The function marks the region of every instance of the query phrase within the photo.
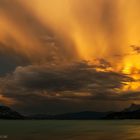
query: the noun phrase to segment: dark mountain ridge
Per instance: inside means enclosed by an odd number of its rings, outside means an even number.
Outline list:
[[[140,119],[140,105],[138,104],[131,104],[130,106],[122,111],[118,112],[113,112],[109,114],[104,118],[107,119]]]
[[[0,105],[0,119],[26,119],[43,120],[91,120],[104,119],[108,120],[113,119],[140,119],[140,105],[138,104],[131,104],[130,106],[122,111],[118,112],[101,112],[87,111],[71,113],[60,114],[56,115],[40,114],[29,115],[27,116],[22,115],[19,113],[6,106]]]
[[[0,105],[0,119],[24,119],[24,116],[17,112],[6,106]]]
[[[30,116],[29,117],[33,119],[50,119],[65,120],[89,120],[96,119],[100,119],[106,116],[108,114],[105,112],[98,112],[88,111],[85,111],[81,112],[69,113],[54,115],[41,114],[37,114]]]

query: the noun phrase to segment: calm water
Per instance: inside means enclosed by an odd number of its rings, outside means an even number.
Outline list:
[[[0,139],[19,140],[140,140],[140,121],[135,120],[109,121],[45,121],[26,120],[22,121],[5,121],[1,120],[0,123]]]

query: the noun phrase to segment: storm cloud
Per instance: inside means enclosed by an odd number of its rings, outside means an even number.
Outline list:
[[[17,67],[15,71],[11,74],[1,78],[1,86],[2,92],[4,97],[7,97],[12,99],[18,103],[23,106],[31,106],[35,105],[37,100],[40,105],[47,103],[55,102],[61,102],[62,104],[66,104],[66,101],[76,103],[81,102],[81,104],[85,102],[98,101],[120,101],[124,100],[129,101],[130,98],[124,95],[120,95],[123,93],[119,90],[127,83],[125,82],[131,82],[135,80],[126,75],[119,73],[111,71],[97,71],[96,69],[101,67],[104,61],[102,59],[100,65],[92,64],[86,61],[76,62],[70,63],[66,65],[51,65],[47,64],[41,65],[35,65],[23,66]],[[106,61],[106,67],[110,67]],[[106,70],[103,67],[102,70]],[[28,104],[24,103],[28,101]]]
[[[140,2],[136,0],[131,1],[125,0],[69,0],[41,0],[0,0],[0,83],[0,102],[14,107],[25,112],[31,112],[48,111],[53,113],[57,112],[74,111],[75,109],[80,110],[94,110],[116,109],[124,106],[130,102],[137,101],[139,102],[140,80],[140,67],[139,63],[140,55],[139,39],[140,33],[139,22],[138,18],[140,14],[139,6]]]

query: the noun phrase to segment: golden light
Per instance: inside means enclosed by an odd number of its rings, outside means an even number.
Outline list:
[[[140,11],[139,4],[140,6],[140,1],[136,0],[88,0],[88,2],[84,0],[40,0],[42,1],[36,0],[19,0],[20,4],[28,9],[28,12],[43,26],[52,31],[54,35],[59,41],[63,43],[63,46],[68,53],[71,49],[71,53],[70,54],[73,58],[77,50],[76,56],[77,55],[76,59],[93,61],[94,59],[103,58],[112,63],[113,68],[107,68],[108,71],[115,71],[128,75],[138,81],[135,82],[128,82],[124,88],[126,90],[139,90],[140,68],[140,55],[133,50],[130,46],[133,45],[140,45]],[[28,56],[32,60],[36,60],[40,58],[46,58],[49,52],[46,46],[39,40],[37,35],[33,34],[29,27],[24,26],[23,24],[17,26],[16,22],[9,19],[6,14],[1,14],[0,33],[0,36],[2,40],[6,38],[6,32],[14,37],[14,38],[20,45],[20,47],[11,47],[18,52]],[[116,58],[116,55],[121,56]],[[58,57],[61,56],[57,53]],[[65,53],[62,52],[61,55]],[[60,48],[57,49],[61,50]]]

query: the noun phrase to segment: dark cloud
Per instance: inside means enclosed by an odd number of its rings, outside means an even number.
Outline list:
[[[44,102],[51,103],[58,102],[64,105],[67,101],[71,103],[74,102],[95,101],[113,101],[130,100],[126,97],[121,95],[118,91],[120,89],[125,85],[125,82],[133,81],[133,79],[123,74],[110,71],[96,71],[97,65],[92,65],[85,61],[81,62],[75,62],[70,64],[64,65],[51,65],[47,64],[41,65],[33,65],[22,67],[17,68],[12,75],[9,75],[1,79],[1,88],[5,97],[11,98],[18,101],[23,106],[35,106],[37,101],[42,107],[42,104],[47,104]],[[43,110],[46,107],[44,106]]]
[[[18,66],[22,66],[29,65],[30,63],[30,62],[27,57],[23,56],[23,55],[18,53],[14,50],[10,49],[10,48],[7,44],[0,42],[0,76],[4,76],[8,73],[12,73],[16,68]]]
[[[129,46],[132,48],[135,53],[140,54],[140,46],[134,45]]]
[[[66,36],[71,36],[64,33],[56,33],[49,24],[45,26],[42,23],[31,10],[24,6],[17,0],[0,0],[0,13],[4,19],[12,29],[17,31],[20,34],[16,35],[12,31],[8,31],[3,34],[5,35],[0,44],[0,89],[0,95],[2,95],[3,100],[12,99],[16,102],[14,106],[24,111],[33,112],[47,111],[51,112],[72,111],[80,109],[84,110],[99,108],[105,109],[105,107],[111,108],[115,103],[115,109],[117,103],[123,102],[127,102],[134,100],[139,100],[139,92],[124,92],[121,90],[124,86],[126,84],[130,82],[135,82],[134,79],[125,74],[109,70],[112,68],[112,64],[104,59],[102,58],[98,59],[92,64],[86,61],[76,62],[71,62],[75,60],[79,60],[76,48],[75,47],[73,39]],[[101,43],[102,37],[106,39],[105,44],[107,44],[106,53],[109,53],[109,56],[117,57],[121,58],[131,54],[127,53],[123,53],[120,45],[123,38],[123,32],[121,27],[119,10],[117,6],[117,2],[111,0],[91,1],[87,1],[77,0],[71,8],[73,7],[75,12],[72,19],[68,16],[73,23],[74,28],[78,29],[82,28],[84,36],[85,34],[85,40],[91,36],[91,40],[93,40],[93,35],[95,40],[99,38],[99,42]],[[139,46],[131,46],[136,53],[140,52]],[[78,33],[79,36],[81,34],[80,30],[72,30],[72,36]],[[17,36],[21,36],[21,40],[16,38]],[[99,52],[104,49],[99,47]],[[77,49],[82,47],[84,46],[77,46]],[[57,32],[62,32],[61,29]],[[92,42],[90,47],[93,47]],[[85,43],[89,44],[90,41]],[[79,7],[79,1],[81,5]],[[84,44],[84,40],[83,42],[80,44]],[[101,33],[101,38],[99,37]],[[98,49],[98,42],[97,47]]]
[[[132,79],[122,74],[110,71],[97,71],[95,65],[91,65],[86,63],[87,62],[79,62],[81,63],[77,63],[69,64],[64,66],[50,65],[48,66],[47,64],[43,65],[33,65],[25,67],[18,67],[14,73],[11,77],[17,85],[21,86],[28,89],[42,90],[44,89],[48,91],[78,91],[82,89],[95,89],[99,88],[104,89],[102,88],[109,89],[121,88],[123,82],[127,82],[131,80],[133,80]],[[102,62],[101,65],[102,67]]]
[[[127,56],[131,55],[131,53],[124,53],[122,54],[114,54],[114,57],[123,58]]]
[[[130,91],[132,92],[129,91],[124,93],[120,96],[120,100],[129,100],[136,101],[140,100],[140,91],[132,91],[134,92]]]
[[[100,65],[95,66],[102,69],[112,68],[110,67],[112,67],[111,63],[106,60],[102,58],[98,59],[95,59],[95,62],[98,62],[96,63]]]

